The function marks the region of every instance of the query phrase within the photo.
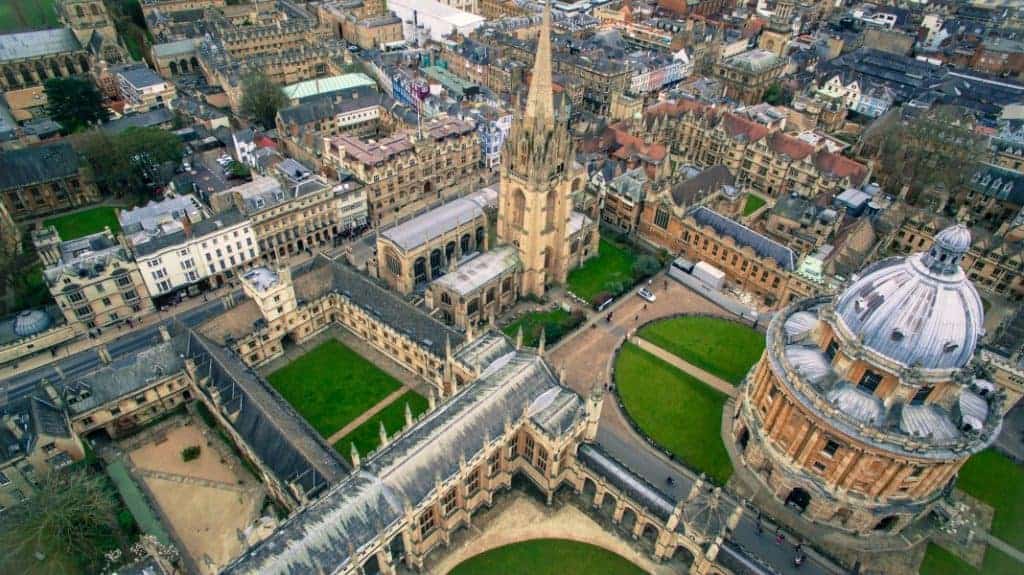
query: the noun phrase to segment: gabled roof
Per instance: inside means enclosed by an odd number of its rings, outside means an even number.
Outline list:
[[[800,160],[814,153],[814,147],[806,142],[795,137],[777,131],[771,134],[768,141],[769,148],[774,152],[778,154],[782,154],[793,160]]]
[[[722,117],[722,126],[727,133],[733,138],[743,142],[753,142],[761,139],[769,134],[769,129],[763,125],[732,113],[725,113]]]
[[[796,256],[791,249],[747,227],[704,206],[696,208],[689,213],[697,223],[703,226],[709,226],[721,235],[733,238],[738,246],[752,248],[757,255],[763,258],[770,258],[776,261],[783,270],[792,271],[796,268]]]
[[[47,55],[73,52],[83,49],[74,33],[69,28],[59,28],[46,30],[0,35],[0,62],[15,60],[29,59]]]
[[[73,176],[78,173],[78,156],[69,142],[58,142],[53,144],[0,152],[0,190],[4,190],[41,183]]]
[[[868,173],[868,167],[862,164],[837,153],[830,153],[823,149],[819,151],[814,158],[814,162],[817,168],[829,176],[837,178],[849,178],[852,184],[859,185],[863,182]]]

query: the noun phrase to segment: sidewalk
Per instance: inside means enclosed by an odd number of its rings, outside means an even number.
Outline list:
[[[397,390],[393,392],[369,409],[337,431],[331,434],[326,441],[332,446],[351,432],[394,402],[411,388],[404,385]],[[390,433],[394,433],[393,429]]]

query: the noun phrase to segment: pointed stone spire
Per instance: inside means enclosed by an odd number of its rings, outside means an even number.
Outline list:
[[[436,404],[436,396],[435,391],[433,387],[431,387],[429,392],[428,399],[428,406],[431,411],[435,410]]]
[[[360,459],[360,455],[358,450],[354,443],[350,443],[351,448],[350,451],[350,456],[353,467],[357,469],[359,468],[361,463]]]
[[[535,62],[529,89],[525,114],[525,118],[532,121],[539,120],[550,126],[554,121],[554,112],[552,78],[551,45],[550,35],[551,25],[550,0],[544,6],[542,23],[538,38]]]
[[[413,423],[413,417],[410,406],[406,401],[404,409],[404,415],[406,427],[411,427]]]
[[[522,347],[523,341],[523,329],[521,323],[517,331],[516,335],[515,344],[515,348],[518,352]]]
[[[381,447],[387,446],[388,441],[388,437],[386,429],[383,420],[379,420],[379,436]]]
[[[545,351],[546,337],[546,331],[543,327],[539,338],[538,349],[538,355],[543,356]]]

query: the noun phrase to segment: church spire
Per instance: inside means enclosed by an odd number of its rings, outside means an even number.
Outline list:
[[[528,94],[525,116],[528,120],[534,121],[539,120],[550,125],[554,123],[554,111],[552,81],[551,43],[550,37],[551,31],[551,23],[550,0],[545,3],[540,33],[538,37],[535,62]]]

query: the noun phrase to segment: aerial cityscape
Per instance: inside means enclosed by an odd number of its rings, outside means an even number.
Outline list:
[[[1024,573],[1024,69],[1024,3],[1010,0],[0,0],[0,573],[43,575],[634,575],[1008,575]]]

